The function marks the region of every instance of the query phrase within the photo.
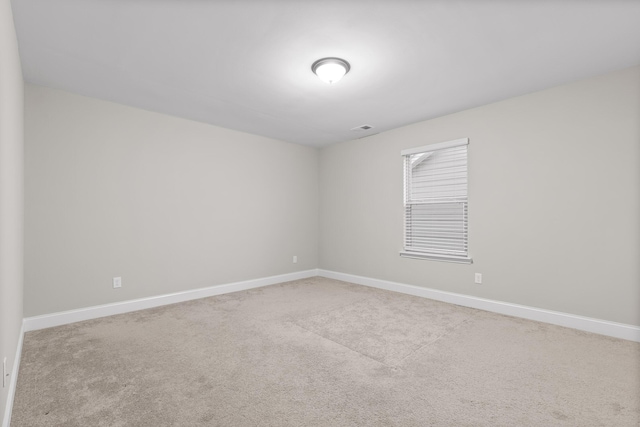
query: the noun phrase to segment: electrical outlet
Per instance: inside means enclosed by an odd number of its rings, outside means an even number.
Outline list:
[[[297,260],[297,256],[294,255],[293,258],[293,263],[297,263],[298,259]]]
[[[7,371],[7,357],[4,357],[3,361],[2,378],[2,384],[3,388],[7,386],[6,385],[9,374]]]
[[[120,277],[114,277],[113,280],[113,288],[121,288],[122,286],[122,278]]]
[[[482,274],[480,273],[475,273],[475,283],[478,284],[482,284]]]

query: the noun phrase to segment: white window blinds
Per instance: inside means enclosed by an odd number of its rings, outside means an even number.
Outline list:
[[[405,178],[405,243],[401,256],[436,259],[446,261],[471,263],[468,252],[467,183],[467,154],[468,138],[416,148],[403,151]]]

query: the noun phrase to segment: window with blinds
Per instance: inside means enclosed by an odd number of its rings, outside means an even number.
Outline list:
[[[405,212],[404,249],[400,256],[468,263],[472,261],[468,254],[467,180],[467,156],[468,138],[410,149],[403,150],[405,191],[404,198]]]

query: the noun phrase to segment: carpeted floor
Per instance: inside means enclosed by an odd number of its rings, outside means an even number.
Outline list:
[[[313,278],[27,333],[25,338],[11,426],[510,426],[640,426],[640,344],[322,278]]]

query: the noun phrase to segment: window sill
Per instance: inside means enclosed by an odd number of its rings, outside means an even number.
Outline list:
[[[400,253],[401,257],[417,259],[423,259],[448,262],[467,264],[472,264],[473,262],[472,258],[466,257],[462,257],[443,255],[439,255],[416,252],[402,251]]]

